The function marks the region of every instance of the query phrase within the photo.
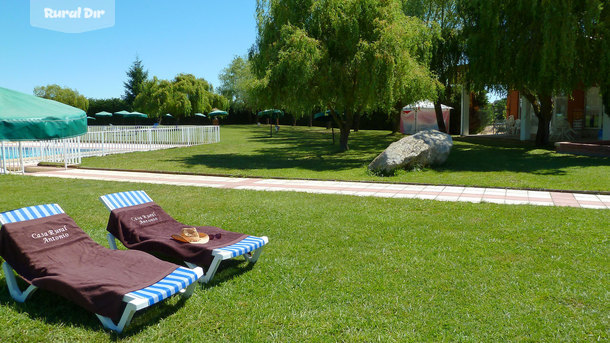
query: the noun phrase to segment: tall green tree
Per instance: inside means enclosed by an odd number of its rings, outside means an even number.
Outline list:
[[[415,16],[421,19],[431,31],[431,38],[432,48],[428,66],[442,86],[437,88],[438,92],[434,102],[435,109],[438,126],[440,131],[447,132],[443,118],[441,104],[450,102],[454,86],[458,81],[458,67],[464,60],[464,47],[462,33],[462,22],[458,12],[458,0],[403,0],[403,10],[407,16]]]
[[[63,103],[87,111],[89,105],[89,101],[86,97],[82,95],[76,90],[68,88],[64,88],[56,84],[52,84],[45,86],[39,86],[35,87],[33,92],[35,96],[43,98],[49,99]]]
[[[258,108],[257,97],[253,89],[255,86],[256,79],[252,71],[251,62],[247,59],[237,55],[232,61],[219,75],[219,79],[221,84],[218,90],[229,102],[229,106],[234,110],[238,110],[256,111]]]
[[[366,111],[379,108],[389,111],[399,99],[416,100],[429,96],[435,90],[435,84],[427,68],[417,60],[417,50],[427,45],[421,38],[421,20],[403,15],[399,0],[257,0],[257,42],[251,52],[254,72],[260,82],[255,89],[260,89],[260,97],[270,106],[282,108],[298,115],[308,113],[316,107],[330,109],[331,115],[340,129],[340,145],[343,150],[349,150],[348,139],[355,118]],[[418,99],[405,99],[415,93]]]
[[[135,99],[138,95],[143,89],[144,84],[148,78],[148,71],[144,69],[142,62],[137,56],[136,59],[132,64],[126,74],[128,78],[126,82],[124,82],[125,94],[124,92],[123,98],[126,102],[129,108],[132,109],[133,105]]]
[[[569,0],[468,0],[461,3],[466,35],[469,80],[476,86],[488,86],[504,89],[516,89],[529,100],[538,119],[538,128],[536,136],[536,145],[543,146],[549,144],[549,124],[552,117],[553,95],[560,93],[569,93],[578,86],[589,86],[599,79],[599,70],[591,68],[601,56],[595,55],[602,40],[596,33],[601,21],[601,11],[608,6],[605,0],[589,0],[585,1]]]

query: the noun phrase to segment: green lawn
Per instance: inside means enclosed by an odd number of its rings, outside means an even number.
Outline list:
[[[147,170],[247,176],[379,181],[484,186],[518,188],[610,191],[610,159],[558,154],[552,151],[534,148],[530,143],[484,138],[454,138],[454,147],[448,161],[441,167],[409,172],[399,172],[397,176],[383,177],[369,175],[366,166],[392,142],[399,139],[402,135],[391,135],[386,131],[361,131],[350,134],[350,151],[340,152],[338,144],[332,145],[330,129],[283,126],[278,134],[269,139],[269,126],[237,125],[221,127],[221,143],[184,148],[98,157],[84,159],[82,166],[92,167]]]
[[[94,315],[47,292],[39,291],[24,305],[10,299],[2,274],[0,281],[0,342],[58,341],[213,342],[311,341],[380,342],[427,341],[608,341],[610,308],[608,224],[610,211],[559,207],[483,204],[280,192],[265,192],[11,176],[0,176],[0,211],[41,203],[58,202],[94,240],[106,246],[104,227],[109,214],[96,197],[106,193],[142,188],[179,221],[195,224],[219,226],[229,230],[269,236],[270,243],[253,269],[240,262],[231,263],[218,274],[212,284],[196,290],[192,298],[185,302],[174,300],[138,316],[122,337],[105,332]],[[227,154],[224,143],[215,146],[219,154]]]

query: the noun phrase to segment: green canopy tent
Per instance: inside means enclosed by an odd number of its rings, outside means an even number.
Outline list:
[[[87,132],[87,117],[85,111],[52,100],[46,99],[0,87],[0,134],[1,148],[0,152],[2,172],[6,172],[4,141],[19,141],[19,156],[22,173],[24,168],[21,141],[27,141],[48,140],[73,137],[82,135]]]
[[[269,109],[258,112],[257,115],[262,118],[269,118],[270,120],[270,134],[271,138],[272,136],[273,122],[272,124],[273,119],[279,119],[279,117],[283,116],[284,112],[280,110],[276,109]]]

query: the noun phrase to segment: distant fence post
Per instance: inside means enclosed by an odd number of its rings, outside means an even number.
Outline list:
[[[20,163],[21,173],[24,174],[24,167],[23,154],[23,150],[22,143],[20,140],[18,144],[19,153],[19,157]]]
[[[0,154],[2,158],[1,161],[2,168],[2,172],[3,174],[7,174],[6,169],[5,152],[5,150],[4,141],[1,141],[1,149]]]

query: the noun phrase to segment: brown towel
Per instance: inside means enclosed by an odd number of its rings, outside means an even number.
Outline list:
[[[248,235],[227,231],[213,226],[195,226],[198,232],[210,235],[222,234],[220,238],[211,240],[205,244],[191,244],[177,241],[171,238],[172,233],[180,235],[182,228],[194,226],[180,223],[174,219],[155,203],[151,202],[144,204],[112,210],[108,223],[107,230],[124,244],[128,249],[135,249],[152,253],[157,253],[196,264],[208,268],[213,260],[211,253],[213,249],[230,245],[244,239]]]
[[[158,259],[150,255],[137,251],[127,251],[111,250],[99,245],[77,226],[71,218],[64,213],[48,217],[3,225],[0,231],[0,255],[25,279],[37,287],[59,294],[92,312],[118,320],[124,308],[122,299],[125,294],[154,284],[175,270],[179,266]]]

